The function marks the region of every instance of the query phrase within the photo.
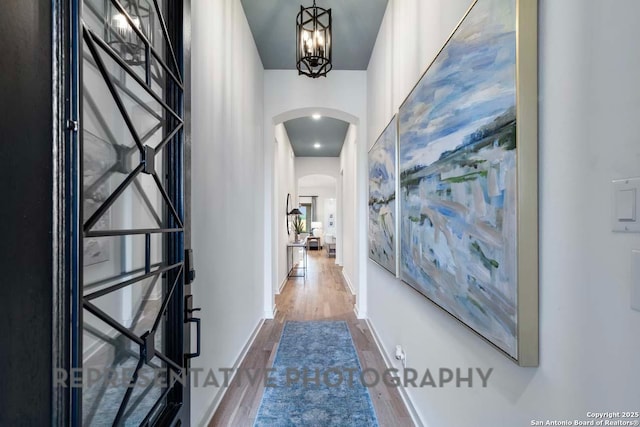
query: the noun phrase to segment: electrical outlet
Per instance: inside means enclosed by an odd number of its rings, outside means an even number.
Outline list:
[[[401,361],[404,369],[405,367],[406,369],[406,353],[400,345],[397,345],[396,348],[395,359]]]

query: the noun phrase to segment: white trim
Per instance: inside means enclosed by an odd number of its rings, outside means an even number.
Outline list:
[[[361,311],[358,306],[358,301],[356,297],[356,301],[354,304],[353,310],[355,315],[357,319],[365,319],[366,317],[366,313],[365,311]],[[346,275],[343,269],[341,272],[344,279],[347,285],[347,287],[352,296],[356,296],[356,294],[353,289],[353,286],[350,279],[347,274]]]
[[[352,295],[355,296],[356,294],[353,289],[353,286],[350,279],[346,273],[344,272],[344,268],[341,273],[342,273],[343,278],[344,278],[348,288]]]
[[[289,277],[288,276],[284,278],[280,285],[279,284],[277,295],[281,294],[288,281]]]
[[[271,310],[265,310],[265,312],[263,314],[265,320],[272,320],[275,318],[275,314],[277,311],[277,306],[275,303]]]
[[[259,333],[266,319],[260,319],[256,327],[250,336],[246,344],[241,351],[233,366],[233,371],[229,381],[229,385],[233,381],[240,365],[242,364]],[[205,427],[209,425],[215,414],[229,387],[221,387],[201,419],[197,424],[200,427]]]
[[[274,126],[289,120],[298,118],[311,116],[313,114],[318,113],[325,117],[329,117],[348,122],[352,124],[359,125],[360,119],[353,115],[344,111],[332,108],[322,107],[314,107],[310,108],[300,108],[287,111],[277,115],[272,118],[272,123]]]
[[[394,369],[395,367],[391,361],[391,358],[382,345],[379,337],[376,332],[370,319],[366,317],[365,321],[370,331],[378,350],[382,356],[387,369]],[[397,387],[397,388],[404,403],[408,410],[414,424],[418,427],[425,427],[411,400],[404,387]]]

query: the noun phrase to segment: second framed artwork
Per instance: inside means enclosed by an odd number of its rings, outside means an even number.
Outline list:
[[[369,257],[468,327],[520,366],[538,366],[538,319],[537,56],[537,0],[475,0],[465,15],[369,152]]]
[[[369,211],[369,258],[395,275],[396,269],[396,192],[397,182],[396,178],[397,152],[397,123],[395,115],[370,150],[368,155],[369,187],[368,201]]]

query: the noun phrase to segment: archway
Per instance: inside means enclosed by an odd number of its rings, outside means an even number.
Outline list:
[[[338,180],[336,176],[321,174],[307,174],[297,178],[297,183],[298,205],[304,207],[305,221],[306,228],[315,236],[320,238],[320,245],[331,243],[336,250],[336,245],[338,241],[342,242],[342,235],[338,233],[338,224],[342,223],[338,213],[338,207],[337,203],[338,199],[337,188]]]
[[[274,126],[292,119],[311,116],[314,114],[319,114],[326,117],[329,117],[341,120],[357,126],[360,122],[359,118],[347,112],[332,108],[314,107],[309,107],[305,108],[301,108],[288,111],[279,114],[273,117],[272,123]]]
[[[283,122],[316,114],[341,120],[350,123],[345,142],[348,146],[349,155],[340,157],[336,164],[336,168],[330,172],[315,170],[315,174],[324,174],[334,177],[336,181],[336,218],[343,211],[345,216],[335,223],[336,243],[336,262],[343,266],[343,274],[350,289],[356,296],[356,314],[360,317],[366,316],[366,299],[363,294],[366,284],[365,270],[361,265],[366,262],[366,227],[363,221],[358,221],[367,214],[362,206],[366,206],[366,200],[359,200],[366,186],[366,148],[365,139],[361,134],[361,119],[352,114],[335,108],[319,107],[305,107],[274,114],[265,124],[265,176],[265,211],[269,213],[265,221],[265,253],[270,255],[265,256],[265,318],[273,318],[277,309],[275,305],[275,296],[286,281],[283,265],[283,247],[286,251],[286,231],[287,217],[283,210],[287,194],[291,193],[297,201],[297,176],[293,185],[283,185],[277,174],[286,174],[278,160],[284,159],[286,163],[293,162],[286,157],[278,140],[285,138],[282,136]],[[343,185],[350,197],[344,198],[342,193]],[[364,253],[364,262],[358,258]],[[289,158],[294,159],[293,152]]]

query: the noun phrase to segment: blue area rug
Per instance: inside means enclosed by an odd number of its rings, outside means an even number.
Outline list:
[[[275,370],[268,376],[274,380],[267,384],[254,426],[259,427],[286,427],[290,426],[323,427],[335,426],[346,427],[377,427],[378,425],[370,395],[360,380],[361,368],[347,324],[343,321],[335,322],[286,322],[284,328],[273,366]]]

